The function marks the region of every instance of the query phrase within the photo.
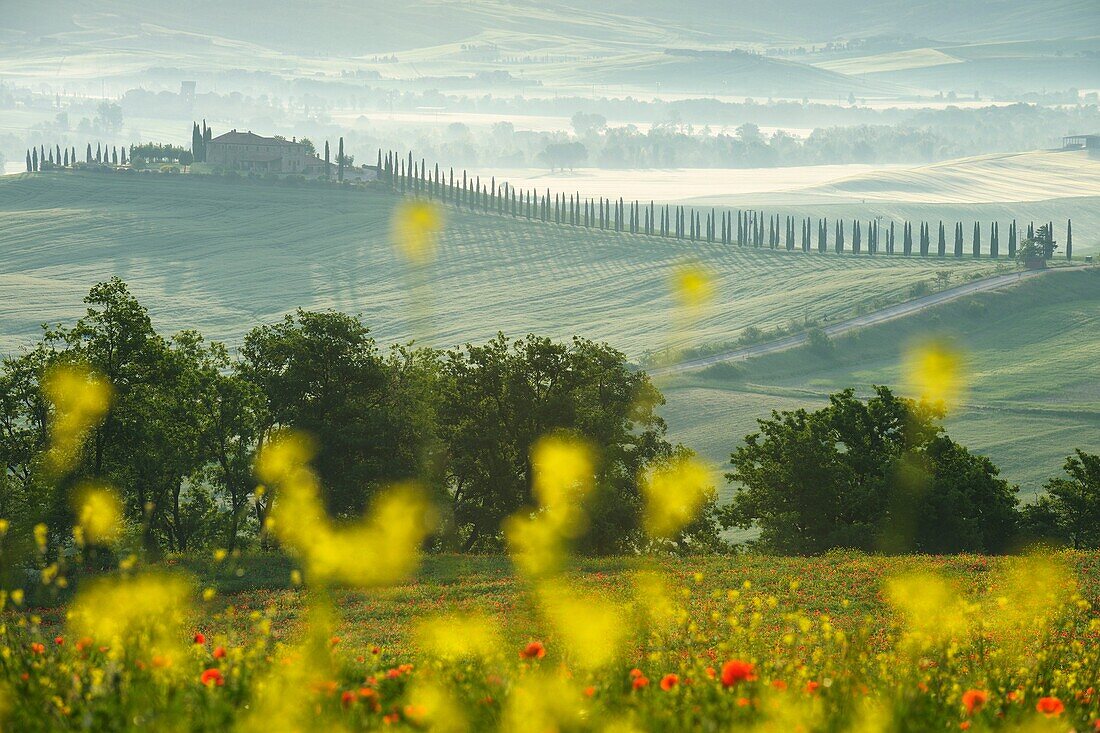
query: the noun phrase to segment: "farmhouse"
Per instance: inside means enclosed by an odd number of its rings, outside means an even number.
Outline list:
[[[271,173],[317,175],[324,173],[324,163],[314,155],[307,154],[307,149],[304,145],[278,137],[264,137],[250,132],[240,132],[234,129],[211,140],[206,144],[205,162],[231,170]]]
[[[1085,135],[1076,135],[1063,137],[1063,147],[1067,149],[1079,149],[1100,150],[1100,134],[1089,134]]]

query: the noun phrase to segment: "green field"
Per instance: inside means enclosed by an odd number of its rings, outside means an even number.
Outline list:
[[[333,308],[362,315],[382,343],[416,338],[439,347],[486,339],[500,330],[512,336],[534,331],[559,338],[581,335],[608,342],[637,359],[647,350],[733,341],[749,325],[767,330],[827,314],[833,321],[885,302],[908,299],[911,286],[949,269],[955,282],[995,268],[990,261],[950,261],[772,252],[577,229],[448,209],[438,257],[425,274],[427,287],[412,288],[410,274],[391,248],[389,228],[395,196],[383,190],[347,190],[263,184],[195,177],[57,174],[0,179],[0,254],[0,289],[10,295],[0,302],[0,350],[9,352],[36,339],[42,322],[71,322],[82,313],[81,299],[93,283],[116,275],[128,282],[162,331],[197,328],[209,337],[236,344],[252,326],[273,321],[294,308]],[[689,330],[675,328],[669,280],[678,262],[698,259],[713,275],[716,299]]]
[[[822,406],[828,394],[850,386],[868,394],[875,383],[898,387],[905,383],[901,358],[906,348],[919,339],[934,337],[953,343],[963,356],[966,391],[960,405],[949,414],[946,424],[950,434],[969,448],[990,457],[1010,482],[1020,484],[1022,499],[1037,492],[1044,481],[1059,472],[1065,456],[1077,447],[1096,453],[1100,443],[1100,271],[1093,269],[1049,274],[1000,291],[977,294],[834,339],[826,352],[805,347],[761,357],[728,369],[682,375],[664,389],[668,402],[667,417],[675,435],[717,463],[724,463],[735,445],[774,409]]]

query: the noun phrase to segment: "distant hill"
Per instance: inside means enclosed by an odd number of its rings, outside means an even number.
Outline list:
[[[0,352],[8,352],[36,338],[41,322],[71,321],[82,313],[81,299],[93,283],[116,274],[129,282],[165,331],[196,327],[212,338],[238,342],[247,330],[297,307],[332,308],[362,314],[383,342],[419,338],[443,347],[487,338],[501,329],[512,335],[533,331],[564,338],[579,334],[611,343],[637,360],[647,350],[733,340],[750,325],[765,330],[829,313],[834,319],[881,301],[906,299],[912,286],[946,268],[963,278],[995,267],[989,260],[946,262],[907,258],[793,254],[576,229],[448,209],[439,257],[430,270],[430,289],[414,293],[407,273],[392,252],[389,231],[395,196],[387,192],[300,187],[178,176],[45,174],[0,179],[0,288],[8,297],[0,300]],[[714,273],[717,301],[689,333],[674,329],[670,277],[677,262],[697,257]]]
[[[591,85],[638,91],[836,99],[853,95],[876,97],[931,91],[1011,88],[1018,83],[1031,90],[1096,87],[1099,7],[1094,0],[1052,0],[1043,4],[1018,0],[948,0],[856,2],[852,0],[711,1],[613,0],[595,5],[571,0],[321,0],[307,3],[270,0],[191,0],[43,0],[31,3],[9,3],[0,16],[0,37],[16,56],[0,72],[36,74],[55,82],[61,70],[78,75],[133,75],[151,66],[187,69],[243,68],[309,76],[365,65],[389,77],[408,80],[506,70],[527,81],[575,91]],[[727,55],[733,49],[787,49],[789,55],[754,59]],[[847,52],[843,43],[855,39],[886,39],[888,48]],[[375,57],[397,54],[397,62],[370,66]],[[684,50],[716,55],[693,58],[667,51]],[[996,44],[1014,42],[1019,46],[1005,49]],[[841,48],[822,48],[837,41]]]
[[[838,39],[876,35],[910,35],[953,41],[1041,39],[1096,34],[1098,10],[1093,0],[1051,0],[1042,4],[1020,0],[883,0],[871,3],[848,0],[777,0],[773,2],[692,0],[670,3],[663,0],[610,0],[596,5],[569,0],[413,0],[318,0],[306,3],[287,3],[274,0],[192,0],[186,4],[170,0],[42,0],[32,3],[10,3],[0,18],[0,26],[41,34],[80,29],[95,18],[109,19],[121,30],[131,31],[145,24],[234,39],[285,50],[341,55],[404,50],[472,39],[493,30],[548,36],[558,35],[618,44],[640,41],[659,29],[671,35],[709,43],[774,43],[800,41],[819,43]]]

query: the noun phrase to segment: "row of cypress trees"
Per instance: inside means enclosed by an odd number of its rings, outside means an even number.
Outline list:
[[[75,147],[62,148],[58,144],[48,148],[43,145],[26,150],[26,172],[39,172],[57,167],[75,167],[80,161],[77,156],[77,151]],[[88,142],[85,153],[84,163],[89,164],[94,163],[116,165],[125,165],[128,161],[126,148],[115,146],[110,147],[98,142],[93,154],[92,145]]]
[[[939,222],[934,244],[931,224],[902,222],[899,249],[898,232],[892,220],[886,228],[877,218],[864,222],[853,220],[849,230],[843,220],[834,221],[831,242],[828,218],[817,219],[816,230],[812,218],[798,219],[751,210],[723,211],[674,206],[606,198],[583,198],[579,195],[517,189],[505,183],[498,187],[495,176],[483,184],[480,178],[462,170],[459,178],[453,167],[444,173],[437,163],[430,169],[425,160],[415,161],[411,152],[404,156],[378,150],[379,178],[400,193],[409,193],[476,210],[567,225],[647,235],[790,251],[913,255],[934,256],[963,258],[966,250],[963,222],[955,223],[953,240],[949,245],[944,221]],[[1001,257],[999,222],[989,224],[988,258]],[[982,257],[982,226],[975,220],[969,250],[972,258]],[[1020,238],[1015,220],[1008,230],[1007,257],[1015,258]],[[1072,259],[1072,224],[1067,221],[1066,258]],[[1047,234],[1047,260],[1053,256],[1053,239]],[[1033,222],[1028,225],[1027,238],[1034,239],[1037,233]],[[1044,231],[1053,232],[1053,223]],[[801,231],[796,237],[796,221]]]

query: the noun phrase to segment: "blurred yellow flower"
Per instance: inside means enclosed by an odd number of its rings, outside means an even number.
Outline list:
[[[389,586],[407,576],[418,565],[420,544],[431,528],[433,520],[431,509],[421,489],[412,483],[393,486],[376,496],[366,517],[355,525],[336,527],[326,513],[322,503],[319,480],[307,464],[313,454],[313,444],[301,434],[287,433],[271,441],[257,458],[256,471],[261,479],[278,490],[272,512],[272,529],[281,541],[301,555],[313,579],[371,587]]]
[[[676,537],[681,530],[694,519],[707,496],[713,492],[713,478],[707,466],[694,456],[679,457],[649,472],[643,479],[642,486],[646,502],[644,521],[646,529],[651,537],[664,539]]]
[[[480,613],[453,613],[433,617],[423,621],[418,625],[416,635],[418,646],[432,656],[451,661],[465,659],[485,658],[495,653],[500,644],[500,635],[496,623],[489,617]]]
[[[679,306],[685,309],[703,307],[711,301],[714,289],[712,275],[699,264],[682,264],[675,269],[672,278],[672,292]]]
[[[574,588],[564,583],[544,582],[538,590],[540,608],[553,625],[571,663],[584,669],[593,670],[607,665],[616,660],[621,652],[628,629],[625,607],[596,597],[578,595]]]
[[[107,486],[95,484],[86,484],[79,488],[75,494],[74,503],[80,544],[107,545],[115,543],[120,535],[123,510],[121,502],[116,493]]]
[[[961,397],[965,385],[962,370],[962,353],[945,342],[929,340],[916,343],[908,349],[903,360],[904,378],[909,390],[919,399],[949,407],[956,405]]]
[[[133,647],[171,657],[180,652],[185,635],[183,628],[187,616],[192,589],[189,583],[181,577],[149,573],[126,578],[116,578],[93,581],[84,586],[68,610],[68,625],[74,637],[90,637],[98,645],[110,646],[114,652]]]
[[[395,207],[392,222],[392,234],[396,250],[405,260],[414,265],[428,265],[434,260],[438,235],[442,227],[442,214],[438,206],[424,201],[408,200],[400,203]]]
[[[531,451],[533,494],[539,502],[538,508],[521,511],[505,520],[503,527],[506,540],[517,568],[528,577],[544,577],[559,572],[567,554],[569,541],[583,533],[587,526],[587,516],[583,507],[584,501],[593,488],[594,468],[591,452],[587,445],[576,439],[559,436],[547,436],[536,442]]]
[[[110,402],[112,391],[108,383],[88,368],[80,365],[62,365],[50,369],[43,379],[43,392],[54,407],[54,414],[50,429],[50,447],[46,456],[47,467],[52,471],[60,473],[69,470],[75,461],[79,449],[87,434],[105,415]]]

